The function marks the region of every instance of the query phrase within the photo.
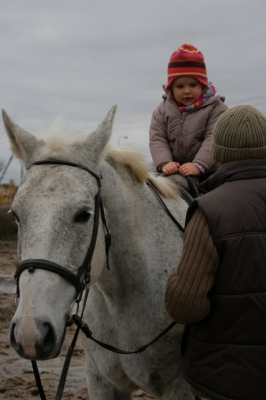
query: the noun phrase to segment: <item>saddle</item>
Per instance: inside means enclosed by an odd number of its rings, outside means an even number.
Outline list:
[[[188,186],[188,191],[189,193],[192,197],[194,199],[197,197],[201,196],[202,194],[199,189],[198,182],[197,178],[195,177],[189,176],[184,178],[187,180]]]
[[[189,204],[196,198],[202,195],[200,191],[199,186],[198,177],[191,176],[185,177],[179,174],[176,174],[168,176],[164,174],[157,174],[168,178],[175,182],[178,186],[181,192],[181,195],[184,200]]]

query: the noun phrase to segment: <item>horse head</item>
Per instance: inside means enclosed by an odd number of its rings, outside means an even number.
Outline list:
[[[110,138],[116,106],[114,106],[100,125],[91,135],[74,137],[51,135],[44,140],[38,138],[22,129],[12,121],[3,110],[4,125],[11,144],[12,151],[21,161],[27,170],[18,190],[11,208],[18,225],[18,245],[20,266],[28,260],[33,268],[20,268],[18,285],[20,293],[19,304],[11,323],[11,344],[21,357],[32,359],[48,359],[56,357],[60,352],[70,308],[77,291],[72,279],[68,279],[67,270],[70,276],[80,276],[80,268],[84,262],[93,232],[95,215],[95,203],[100,187],[97,177],[107,144]],[[104,228],[100,220],[97,239],[91,263],[90,285],[94,283],[101,274],[106,262],[105,252]],[[34,260],[40,260],[39,265],[44,262],[49,262],[50,268],[38,268],[38,261],[34,266]],[[64,273],[58,273],[50,266],[59,265]]]

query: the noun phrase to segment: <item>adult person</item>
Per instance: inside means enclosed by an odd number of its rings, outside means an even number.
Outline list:
[[[183,373],[185,378],[191,385],[191,390],[196,399],[229,400],[266,400],[266,120],[265,116],[250,105],[241,105],[228,110],[220,116],[214,128],[211,152],[220,169],[201,184],[206,193],[194,200],[188,211],[183,251],[177,270],[170,275],[167,285],[165,299],[168,312],[175,321],[186,325],[183,338],[182,349],[184,358]]]

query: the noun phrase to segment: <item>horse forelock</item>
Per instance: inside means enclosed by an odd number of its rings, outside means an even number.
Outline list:
[[[68,126],[63,116],[59,116],[54,120],[49,129],[49,130],[39,137],[41,140],[42,145],[38,148],[38,152],[33,156],[36,157],[36,161],[43,160],[51,158],[76,162],[86,165],[91,162],[95,163],[99,166],[101,160],[105,158],[106,150],[106,144],[104,140],[102,141],[102,136],[97,136],[97,129],[90,132],[91,133],[84,132],[84,128],[78,131],[76,127],[72,128]],[[92,160],[90,156],[96,155]],[[94,145],[98,143],[98,147]],[[94,152],[96,148],[97,153]]]
[[[51,130],[49,130],[47,135],[41,138],[44,144],[41,150],[41,156],[45,158],[53,157],[57,156],[61,158],[64,157],[69,158],[73,152],[73,144],[81,144],[86,142],[88,135],[80,133],[75,133],[71,131],[56,130],[53,124]]]
[[[179,198],[179,191],[177,185],[172,181],[165,177],[161,176],[156,176],[152,173],[151,169],[142,153],[138,152],[132,148],[128,146],[122,146],[118,149],[113,149],[109,148],[107,154],[106,158],[112,160],[117,163],[130,169],[131,172],[140,183],[143,184],[148,181],[156,188],[159,193],[166,197],[173,198]]]

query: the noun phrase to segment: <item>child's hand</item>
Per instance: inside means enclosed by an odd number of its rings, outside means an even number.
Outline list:
[[[201,172],[199,168],[194,164],[190,162],[182,164],[179,168],[179,173],[183,175],[184,176],[195,176],[200,175]]]
[[[179,171],[180,164],[176,162],[170,162],[165,164],[161,167],[161,171],[166,175],[172,175],[178,173]]]

